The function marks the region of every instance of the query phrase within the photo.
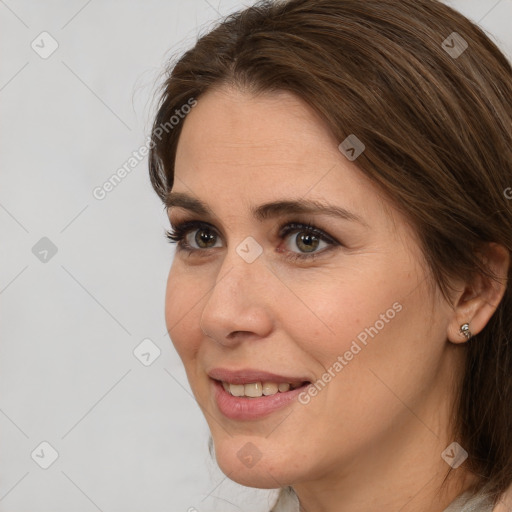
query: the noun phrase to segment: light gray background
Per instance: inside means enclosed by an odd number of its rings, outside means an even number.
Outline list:
[[[168,338],[164,318],[164,291],[174,250],[163,237],[167,222],[163,209],[149,182],[145,158],[102,200],[94,199],[93,188],[100,186],[146,142],[153,113],[155,84],[168,57],[189,47],[219,17],[251,3],[232,0],[152,0],[148,1],[80,0],[0,0],[0,121],[1,125],[0,222],[2,236],[0,274],[0,512],[155,512],[206,511],[267,510],[270,497],[268,492],[243,488],[227,480],[207,453],[208,425],[191,396],[185,374]],[[512,55],[512,0],[461,0],[447,2],[484,27],[511,59]],[[53,54],[44,60],[30,46],[46,30],[60,45]],[[132,351],[146,338],[162,351],[150,366],[142,364]],[[42,263],[31,250],[45,236],[57,247],[57,254]],[[48,470],[39,466],[52,455],[40,442],[47,441],[59,454]]]

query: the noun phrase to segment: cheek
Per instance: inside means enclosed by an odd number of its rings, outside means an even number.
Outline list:
[[[404,318],[402,300],[411,289],[411,284],[400,275],[391,276],[389,272],[380,272],[378,268],[371,272],[369,268],[364,272],[347,272],[343,269],[331,269],[328,275],[320,275],[315,278],[313,286],[310,280],[301,284],[297,280],[292,284],[295,296],[286,301],[286,306],[281,309],[283,321],[292,339],[310,356],[318,361],[324,368],[333,364],[341,356],[352,349],[353,354],[366,348],[372,339],[383,336],[390,331],[392,325],[401,323]],[[353,344],[355,340],[361,349]]]
[[[296,284],[294,290],[308,306],[297,300],[288,303],[283,312],[283,323],[288,326],[288,333],[307,360],[315,364],[311,368],[319,382],[316,395],[312,396],[311,405],[320,414],[331,417],[328,423],[343,431],[354,425],[354,417],[365,418],[364,424],[372,424],[376,415],[390,420],[400,407],[400,402],[389,388],[405,399],[419,393],[426,383],[434,378],[442,348],[443,322],[435,320],[427,303],[428,291],[423,283],[424,275],[416,270],[402,266],[391,271],[384,268],[367,269],[364,274],[339,272],[339,279],[324,279],[315,287],[305,283],[302,288]]]
[[[193,285],[190,277],[187,277],[186,273],[178,270],[174,261],[168,276],[165,299],[165,320],[168,333],[173,344],[180,357],[185,365],[186,369],[188,364],[196,355],[200,338],[199,324],[201,290]]]
[[[344,281],[343,286],[324,283],[322,290],[316,297],[309,297],[316,316],[311,313],[306,317],[304,309],[295,311],[295,317],[302,317],[300,322],[292,322],[292,312],[287,321],[293,328],[292,336],[311,360],[316,360],[318,391],[311,400],[311,406],[317,413],[330,418],[326,423],[334,434],[342,432],[350,437],[356,435],[364,424],[366,439],[377,435],[402,410],[402,402],[413,403],[420,399],[425,389],[431,389],[436,378],[443,349],[446,326],[446,316],[441,305],[437,303],[432,311],[429,305],[429,294],[421,275],[397,272],[380,279]]]

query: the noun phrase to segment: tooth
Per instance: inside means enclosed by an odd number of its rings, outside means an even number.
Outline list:
[[[244,388],[244,392],[246,396],[251,397],[261,397],[262,395],[262,386],[261,382],[255,382],[257,383],[253,383],[245,384]]]
[[[230,391],[233,396],[240,397],[244,396],[244,385],[242,384],[229,384],[230,388]]]
[[[245,384],[232,384],[222,381],[223,388],[232,395],[236,397],[244,397],[254,398],[264,396],[270,396],[280,392],[285,392],[298,387],[301,385],[293,385],[289,383],[259,382]]]
[[[265,382],[264,384],[263,382],[263,387],[262,391],[263,395],[267,396],[276,394],[278,391],[278,385],[275,383],[269,382]]]

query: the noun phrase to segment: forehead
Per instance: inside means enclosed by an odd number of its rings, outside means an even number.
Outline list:
[[[354,167],[351,173],[362,179],[361,173],[337,149],[338,144],[318,115],[300,99],[285,91],[256,96],[233,88],[224,87],[209,91],[200,97],[196,106],[185,119],[176,153],[175,172],[178,178],[186,175],[187,179],[202,181],[208,177],[209,183],[229,180],[232,185],[265,182],[267,189],[296,186],[294,191],[296,195],[306,194],[309,188],[335,174],[342,179],[341,167]],[[339,169],[333,173],[329,172],[335,167]]]
[[[392,205],[355,164],[347,159],[338,149],[339,144],[319,115],[301,99],[285,91],[256,95],[224,86],[205,93],[185,119],[177,149],[173,190],[193,195],[209,203],[220,214],[224,206],[231,212],[240,205],[249,207],[273,200],[281,200],[287,196],[328,202],[354,211],[362,218],[379,220],[381,224],[388,220],[396,227]]]
[[[177,151],[177,162],[184,158],[200,164],[213,161],[226,167],[259,166],[272,165],[302,167],[302,163],[324,149],[327,141],[335,142],[318,116],[300,99],[286,92],[269,93],[257,96],[229,87],[222,87],[207,92],[199,98],[197,106],[189,113],[184,123]]]

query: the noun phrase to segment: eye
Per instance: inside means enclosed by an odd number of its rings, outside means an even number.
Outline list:
[[[291,260],[304,259],[312,259],[332,248],[342,245],[323,231],[310,224],[292,222],[279,227],[278,237],[285,241],[285,249],[278,248],[276,252],[283,253],[284,257]],[[176,243],[178,250],[201,255],[207,254],[207,250],[222,246],[220,238],[216,230],[212,225],[199,221],[187,221],[174,226],[173,230],[165,233],[170,243]]]
[[[287,248],[292,253],[287,256],[293,259],[302,258],[314,258],[319,254],[325,252],[331,246],[342,245],[321,230],[310,224],[294,223],[289,223],[282,227],[280,231],[280,238],[288,239]],[[299,252],[294,251],[294,247],[298,248]]]
[[[166,236],[171,243],[177,243],[178,248],[192,251],[209,249],[215,247],[214,243],[218,240],[218,236],[214,228],[208,224],[197,221],[190,221],[177,224],[172,231],[167,231]]]

